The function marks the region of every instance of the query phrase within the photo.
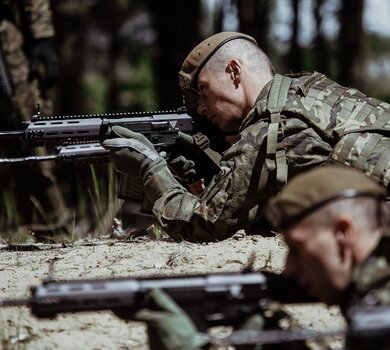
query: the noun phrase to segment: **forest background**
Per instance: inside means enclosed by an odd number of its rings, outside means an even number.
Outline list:
[[[388,78],[390,69],[390,35],[380,25],[390,12],[389,2],[385,0],[166,0],[63,0],[51,2],[56,32],[56,42],[60,59],[60,77],[50,94],[53,99],[55,114],[75,114],[167,110],[175,109],[182,105],[182,97],[178,85],[178,72],[184,59],[191,49],[203,39],[219,31],[240,31],[253,36],[261,47],[270,57],[279,73],[306,71],[318,71],[346,86],[353,86],[372,96],[390,102],[390,87]],[[93,216],[95,225],[113,199],[112,166],[102,165],[96,168],[58,169],[58,176],[69,205],[75,207],[79,217]],[[17,226],[18,221],[3,189],[0,219],[0,231],[8,230],[10,226]],[[372,18],[373,8],[380,17]]]

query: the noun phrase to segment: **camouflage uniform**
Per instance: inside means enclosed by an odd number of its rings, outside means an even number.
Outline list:
[[[380,306],[384,305],[389,306],[390,304],[390,235],[389,231],[381,240],[376,248],[362,265],[356,267],[353,272],[352,279],[349,287],[345,293],[345,303],[340,307],[348,322],[349,314],[354,307],[375,305]],[[355,344],[347,347],[350,348],[359,348]]]
[[[39,0],[33,1],[29,1],[22,1],[23,5],[16,5],[20,3],[14,1],[7,5],[14,15],[14,19],[0,17],[0,41],[3,48],[12,80],[14,91],[12,98],[12,103],[17,112],[19,118],[26,121],[30,120],[38,102],[44,115],[53,115],[52,102],[43,98],[37,80],[29,81],[29,61],[24,51],[24,40],[20,22],[22,16],[28,16],[30,19],[28,29],[32,40],[38,40],[54,37],[54,29],[51,18],[50,4],[48,0]]]
[[[40,0],[8,1],[2,0],[0,4],[2,11],[0,15],[0,41],[11,78],[13,90],[12,97],[0,99],[0,109],[2,117],[2,128],[13,128],[18,125],[17,120],[29,121],[35,112],[38,102],[43,115],[53,115],[52,101],[46,97],[40,86],[38,79],[31,79],[31,63],[29,58],[26,54],[26,42],[36,43],[53,37],[55,33],[52,21],[52,14],[49,0]],[[55,211],[55,217],[65,216],[66,209],[54,175],[53,165],[49,162],[39,163],[38,179],[44,189],[50,209]],[[45,155],[46,151],[42,149],[35,149],[35,155]],[[16,145],[9,145],[10,149],[15,150]],[[18,188],[23,187],[18,179]]]
[[[275,79],[266,85],[260,94],[254,107],[243,121],[240,131],[239,140],[222,155],[220,173],[216,175],[201,196],[197,197],[178,187],[164,192],[158,199],[154,188],[161,186],[165,179],[157,174],[147,181],[145,189],[154,204],[154,212],[163,227],[174,237],[197,241],[208,241],[224,239],[232,235],[239,229],[248,229],[263,218],[264,207],[268,199],[284,185],[287,179],[298,173],[327,162],[337,162],[358,168],[386,186],[389,182],[390,172],[388,165],[390,153],[384,151],[390,144],[390,140],[383,135],[382,129],[389,121],[390,105],[366,96],[357,90],[343,87],[318,73],[288,77],[284,98],[279,98],[283,94],[276,81],[286,81],[283,76],[276,75]],[[276,104],[271,101],[271,96],[278,96],[279,100]],[[360,133],[347,133],[358,129]],[[363,125],[369,132],[363,133]],[[279,120],[273,117],[279,113]]]

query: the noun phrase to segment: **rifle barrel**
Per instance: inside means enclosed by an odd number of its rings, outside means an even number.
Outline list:
[[[220,340],[220,342],[226,345],[241,346],[245,346],[259,344],[275,344],[288,343],[298,341],[302,341],[332,337],[340,337],[346,335],[346,330],[342,329],[327,331],[318,331],[309,329],[293,328],[291,329],[274,329],[261,331],[249,330],[239,330],[234,332],[225,338]]]
[[[47,161],[56,160],[58,157],[58,155],[48,155],[44,156],[29,156],[25,157],[7,158],[0,158],[0,165],[8,164],[23,163],[30,163],[40,161]]]
[[[13,130],[11,131],[0,131],[0,139],[15,139],[24,136],[25,132],[24,130]]]
[[[6,307],[23,306],[32,304],[30,299],[20,298],[18,299],[0,299],[0,307]]]

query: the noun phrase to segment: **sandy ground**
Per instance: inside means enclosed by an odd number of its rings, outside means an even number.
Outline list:
[[[252,253],[257,254],[253,265],[256,270],[266,269],[277,272],[282,271],[285,262],[286,248],[283,241],[278,237],[246,236],[240,232],[235,236],[223,242],[209,244],[175,243],[166,238],[154,239],[146,237],[124,241],[109,239],[98,240],[86,239],[76,242],[73,246],[49,245],[37,245],[38,250],[28,251],[8,251],[6,245],[0,246],[0,272],[1,288],[0,297],[22,297],[28,295],[29,286],[40,283],[42,279],[50,277],[57,279],[74,279],[153,276],[238,271],[245,267]],[[140,323],[122,321],[109,312],[98,312],[61,315],[54,320],[38,320],[32,317],[27,307],[0,308],[0,338],[4,349],[148,349],[144,325]],[[344,325],[337,308],[327,308],[323,305],[295,306],[289,308],[297,322],[302,326],[320,330],[333,329]],[[331,349],[341,349],[340,341],[332,341]]]

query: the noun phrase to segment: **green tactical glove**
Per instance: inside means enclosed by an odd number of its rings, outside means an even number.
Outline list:
[[[110,157],[116,170],[121,173],[132,176],[144,178],[147,173],[153,169],[156,170],[166,165],[166,161],[158,154],[153,145],[146,137],[139,133],[134,132],[121,126],[114,126],[112,129],[115,134],[119,136],[118,138],[114,138],[103,141],[102,146],[110,151]]]
[[[193,160],[187,158],[188,156],[182,154],[184,147],[184,151],[197,147],[192,136],[182,132],[178,132],[178,141],[179,141],[171,153],[166,157],[169,167],[180,180],[184,183],[192,183],[196,175],[195,164]]]
[[[181,180],[187,183],[191,183],[196,175],[195,165],[194,161],[188,159],[181,155],[177,155],[172,157],[168,159],[168,164],[169,166],[178,177]]]
[[[154,289],[148,295],[146,301],[146,307],[135,314],[132,318],[137,321],[141,321],[147,323],[150,346],[152,350],[195,350],[209,343],[210,339],[206,336],[197,333],[195,325],[186,313],[174,302],[170,296],[160,289]]]

